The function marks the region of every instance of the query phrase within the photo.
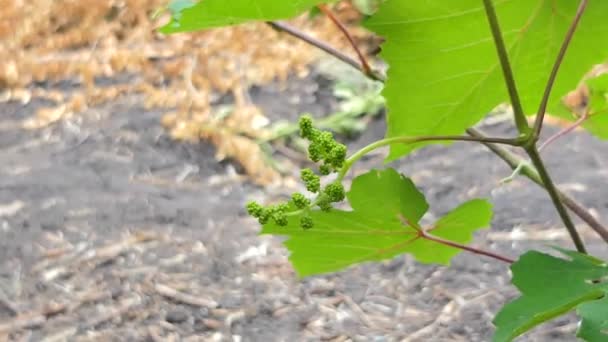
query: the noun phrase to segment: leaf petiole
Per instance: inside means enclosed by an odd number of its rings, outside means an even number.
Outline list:
[[[467,251],[475,254],[482,255],[502,261],[511,264],[515,262],[515,260],[509,258],[492,252],[469,246],[452,241],[441,238],[428,233],[425,229],[416,223],[412,223],[400,214],[397,216],[404,225],[412,227],[417,233],[419,238],[425,239],[443,245]]]
[[[345,162],[338,175],[337,181],[342,181],[343,179],[354,163],[367,154],[379,148],[395,144],[410,144],[428,141],[463,141],[483,143],[491,143],[504,144],[514,146],[521,146],[522,142],[520,139],[485,137],[461,136],[455,135],[457,136],[424,136],[394,137],[382,139],[372,143],[364,147],[349,157]]]

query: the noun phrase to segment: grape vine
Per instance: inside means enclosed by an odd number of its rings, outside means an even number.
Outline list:
[[[602,0],[556,1],[431,0],[422,2],[394,0],[379,1],[365,7],[365,27],[386,39],[380,57],[390,65],[386,75],[374,69],[326,1],[231,0],[232,6],[226,5],[226,0],[206,0],[174,7],[171,22],[161,30],[168,34],[242,23],[253,20],[266,21],[274,28],[314,45],[357,69],[370,78],[384,83],[383,93],[388,112],[386,137],[349,155],[345,145],[336,141],[331,132],[317,129],[309,115],[299,120],[300,135],[308,141],[308,158],[318,166],[301,170],[300,177],[311,198],[302,193],[294,193],[288,202],[267,206],[254,202],[247,203],[247,210],[262,226],[262,233],[289,236],[285,243],[291,253],[290,260],[300,276],[337,271],[361,262],[388,259],[407,252],[420,262],[447,265],[454,256],[464,251],[510,263],[514,283],[522,295],[503,307],[493,321],[496,326],[494,341],[509,341],[542,323],[575,309],[581,320],[577,336],[588,341],[608,341],[608,263],[588,255],[584,242],[573,223],[568,208],[588,225],[608,244],[608,229],[584,207],[556,187],[540,153],[541,148],[557,139],[552,137],[539,147],[544,118],[549,113],[572,120],[572,113],[585,112],[584,120],[579,114],[573,127],[582,126],[600,138],[608,139],[608,80],[600,73],[588,78],[581,89],[581,79],[594,65],[608,60],[608,51],[598,41],[608,37],[608,2]],[[469,244],[475,231],[489,226],[492,215],[491,203],[482,199],[474,199],[461,204],[431,225],[424,226],[420,220],[430,207],[424,196],[410,179],[390,168],[370,171],[355,178],[348,190],[342,184],[353,164],[372,151],[385,146],[390,146],[389,160],[395,160],[429,144],[462,141],[483,144],[516,171],[545,189],[578,252],[557,248],[562,257],[529,250],[516,260]],[[279,20],[300,14],[316,7],[338,26],[357,54],[355,59]],[[497,105],[504,102],[511,104],[517,137],[488,137],[473,126]],[[586,90],[575,108],[568,103],[568,92],[574,88]],[[530,162],[520,159],[499,144],[519,148],[527,154]],[[350,210],[339,209],[335,204],[347,200]],[[552,281],[556,273],[566,279],[558,285]],[[529,125],[526,115],[536,115],[533,126]]]

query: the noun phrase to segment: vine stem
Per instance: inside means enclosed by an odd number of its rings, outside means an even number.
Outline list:
[[[517,146],[521,145],[521,142],[517,139],[510,139],[487,137],[459,136],[412,136],[408,137],[395,137],[382,139],[374,142],[362,148],[346,159],[336,178],[335,182],[342,182],[342,181],[354,163],[370,152],[382,147],[394,144],[408,144],[429,141],[462,141],[482,143],[496,143]],[[307,209],[301,209],[286,214],[289,216],[299,215]],[[318,197],[311,203],[310,208],[317,204]]]
[[[586,253],[586,249],[583,242],[574,225],[567,210],[562,202],[558,192],[544,164],[536,146],[533,145],[525,149],[532,163],[535,167],[546,189],[550,196],[553,203],[569,233],[572,240],[579,252]]]
[[[588,113],[586,113],[581,116],[573,123],[570,126],[563,130],[557,133],[550,137],[538,147],[538,151],[540,152],[554,141],[563,136],[571,132],[577,128],[585,122],[589,117]]]
[[[469,246],[452,241],[443,239],[429,234],[423,231],[422,231],[421,237],[430,241],[431,241],[448,246],[464,250],[475,254],[482,255],[489,257],[511,264],[515,262],[515,260],[498,254],[493,252],[480,249],[475,247]]]
[[[520,158],[506,149],[491,143],[483,143],[484,145],[511,167],[511,169],[515,169],[521,165],[521,173],[539,186],[544,187],[543,181],[537,171],[528,165]],[[558,189],[558,194],[565,206],[566,206],[593,229],[604,241],[608,243],[608,229],[604,226],[580,204],[572,198]],[[483,137],[484,133],[475,128],[470,128],[466,131],[469,135],[477,137]]]
[[[584,12],[588,4],[588,0],[581,0],[574,18],[568,30],[560,48],[558,55],[552,69],[544,91],[534,124],[533,139],[536,140],[539,136],[542,129],[544,118],[553,86],[555,82],[558,72],[577,27]]]
[[[382,139],[374,142],[362,148],[350,156],[345,162],[343,166],[339,171],[337,181],[341,181],[343,179],[354,163],[364,156],[372,151],[385,146],[396,144],[409,144],[428,141],[463,141],[483,143],[495,143],[516,146],[522,145],[518,139],[511,139],[487,137],[459,136],[407,136],[405,137],[394,137]]]
[[[317,6],[321,12],[323,12],[334,24],[342,33],[346,38],[355,51],[359,59],[362,71],[366,75],[372,75],[373,72],[366,58],[359,48],[354,39],[348,30],[345,26],[324,3]]]
[[[475,254],[482,255],[502,261],[511,264],[516,261],[512,259],[501,255],[494,252],[488,251],[478,248],[466,245],[453,241],[444,239],[433,235],[428,233],[425,229],[418,224],[409,222],[401,213],[398,216],[400,220],[404,225],[412,227],[416,231],[419,238],[425,239],[443,245],[467,251]]]
[[[276,30],[284,32],[309,44],[323,51],[358,70],[365,75],[373,80],[384,81],[384,77],[378,72],[373,71],[369,74],[365,72],[362,65],[356,60],[329,44],[309,35],[286,23],[278,21],[268,21],[267,24]]]
[[[527,142],[524,147],[533,164],[536,168],[545,187],[550,196],[553,203],[569,233],[572,240],[579,252],[586,253],[585,246],[576,229],[565,207],[537,149],[536,145],[542,125],[549,97],[559,69],[565,55],[565,53],[586,6],[586,0],[581,0],[576,16],[568,31],[568,33],[563,43],[546,86],[545,92],[542,99],[533,130],[532,131],[528,125],[519,97],[515,81],[510,64],[507,50],[506,49],[496,13],[492,0],[484,0],[484,5],[502,68],[506,84],[508,89],[512,104],[515,121],[520,134],[527,138]]]
[[[528,124],[520,99],[509,59],[496,13],[492,0],[483,0],[486,13],[488,19],[501,66],[506,85],[509,93],[515,121],[518,131],[524,136],[528,137],[531,132],[531,129]]]
[[[352,66],[371,79],[382,82],[386,82],[386,77],[378,72],[366,75],[359,62],[328,44],[313,37],[287,24],[279,22],[268,22],[269,25],[278,30],[282,31],[306,42],[315,47]],[[601,223],[581,204],[566,194],[558,190],[558,193],[564,204],[593,229],[602,239],[608,243],[608,228]],[[517,166],[521,164],[522,160],[507,150],[495,144],[486,142],[481,142],[496,155],[504,161],[514,170]],[[541,187],[546,187],[536,170],[524,164],[521,173]],[[486,138],[485,134],[473,128],[468,128],[467,133],[471,136],[481,138]]]

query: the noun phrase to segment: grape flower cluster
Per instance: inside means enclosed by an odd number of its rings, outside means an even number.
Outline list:
[[[324,211],[330,211],[333,203],[342,201],[345,197],[345,190],[340,180],[328,184],[322,189],[320,175],[325,176],[338,171],[344,166],[348,148],[343,144],[336,142],[331,132],[323,131],[314,128],[312,118],[306,114],[299,119],[300,136],[309,141],[308,153],[310,160],[319,164],[319,175],[309,168],[301,170],[301,179],[309,192],[316,194],[316,198],[312,201],[301,193],[294,193],[289,202],[276,205],[264,206],[254,201],[247,203],[247,210],[250,215],[258,219],[259,223],[263,225],[271,221],[280,226],[287,226],[289,217],[301,213],[300,226],[305,229],[312,228],[313,222],[310,213],[315,206]]]

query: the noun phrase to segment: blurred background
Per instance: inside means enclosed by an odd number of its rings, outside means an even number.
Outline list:
[[[268,142],[289,136],[279,119],[289,120],[307,105],[315,105],[315,90],[305,89],[286,100],[295,106],[292,110],[280,109],[265,113],[252,99],[250,90],[269,84],[284,88],[290,78],[304,79],[311,76],[310,66],[324,57],[319,51],[303,42],[276,31],[264,23],[259,23],[208,31],[168,36],[159,33],[155,30],[169,19],[163,8],[168,1],[10,1],[2,2],[0,37],[2,41],[0,79],[3,101],[14,100],[26,105],[33,98],[48,101],[21,123],[21,127],[34,130],[44,128],[63,119],[78,120],[78,116],[89,108],[106,104],[122,96],[140,96],[142,107],[164,111],[159,121],[173,139],[192,141],[204,140],[216,146],[218,159],[234,158],[255,183],[267,184],[277,180],[279,174],[260,147],[261,141]],[[312,14],[293,20],[293,24],[305,32],[342,50],[349,50],[349,46],[336,27],[322,15]],[[361,16],[351,5],[343,4],[335,8],[342,19],[350,25],[354,35],[362,45],[369,45],[373,38],[355,25]],[[327,70],[327,78],[340,79],[342,70]],[[317,115],[336,108],[317,108]]]

